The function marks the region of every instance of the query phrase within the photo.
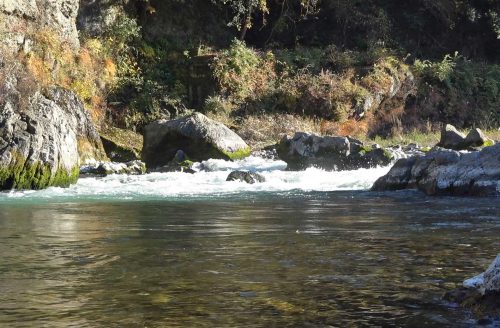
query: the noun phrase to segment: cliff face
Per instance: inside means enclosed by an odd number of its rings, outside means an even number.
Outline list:
[[[76,26],[76,19],[79,7],[79,0],[0,0],[0,44],[13,51],[22,49],[29,50],[31,43],[30,34],[44,29],[48,29],[57,33],[60,37],[68,42],[75,48],[79,48],[78,32]]]
[[[78,30],[85,35],[94,36],[99,36],[110,26],[115,22],[119,15],[124,13],[130,1],[128,0],[80,0],[79,6],[80,5],[76,22]]]

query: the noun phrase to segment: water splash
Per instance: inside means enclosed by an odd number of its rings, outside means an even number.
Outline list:
[[[377,178],[387,173],[390,167],[386,167],[351,171],[330,172],[315,168],[310,168],[304,171],[285,171],[286,166],[285,162],[255,157],[250,157],[243,160],[232,162],[221,160],[210,160],[195,164],[194,169],[198,171],[194,174],[189,174],[177,172],[167,173],[155,173],[138,176],[112,175],[101,178],[82,178],[74,185],[68,188],[58,188],[54,187],[39,191],[17,191],[6,193],[0,195],[0,202],[16,199],[62,199],[66,200],[77,199],[156,199],[186,197],[205,197],[258,192],[282,192],[293,191],[302,192],[348,190],[362,190],[370,188]],[[246,170],[260,172],[265,178],[267,182],[250,185],[242,182],[226,182],[227,175],[234,170]]]

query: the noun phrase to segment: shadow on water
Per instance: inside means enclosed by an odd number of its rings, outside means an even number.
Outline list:
[[[319,192],[313,193],[254,194],[239,197],[231,196],[211,199],[134,202],[95,202],[36,204],[0,204],[0,326],[103,327],[117,326],[138,327],[236,327],[414,326],[419,327],[471,326],[475,322],[464,312],[441,301],[441,295],[485,267],[500,249],[500,205],[497,199],[429,198],[416,193]]]

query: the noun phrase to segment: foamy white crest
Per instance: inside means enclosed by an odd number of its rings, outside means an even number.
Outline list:
[[[264,191],[271,192],[283,192],[295,190],[307,192],[314,191],[361,190],[370,188],[377,178],[387,173],[390,167],[367,169],[361,169],[353,171],[328,172],[320,169],[310,168],[304,171],[285,171],[286,163],[257,157],[250,157],[243,160],[232,162],[220,160],[211,160],[195,164],[194,168],[198,171],[194,174],[176,172],[170,173],[153,173],[139,176],[113,175],[102,178],[82,178],[74,185],[68,188],[50,188],[40,191],[25,191],[11,192],[0,196],[0,200],[7,198],[48,198],[52,199],[63,198],[99,198],[128,199],[186,197],[195,197],[213,195],[228,195],[232,194]],[[246,170],[260,172],[267,181],[263,183],[250,184],[234,181],[226,182],[227,175],[234,170]]]

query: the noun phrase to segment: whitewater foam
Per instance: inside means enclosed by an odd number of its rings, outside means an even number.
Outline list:
[[[0,201],[5,201],[9,199],[135,199],[157,199],[181,197],[195,197],[216,196],[258,192],[278,192],[297,191],[302,192],[348,190],[362,190],[370,188],[377,178],[387,173],[390,167],[385,167],[369,169],[361,169],[352,171],[329,172],[315,168],[310,168],[304,171],[285,171],[286,166],[285,162],[255,157],[250,157],[243,160],[232,162],[221,160],[210,160],[195,164],[194,168],[197,172],[193,174],[176,172],[168,173],[154,173],[136,176],[130,175],[112,175],[100,178],[93,177],[79,179],[78,183],[67,188],[58,188],[54,187],[39,191],[16,191],[0,194]],[[234,170],[246,170],[258,172],[265,177],[266,182],[262,183],[250,184],[234,181],[226,182],[227,175]]]

